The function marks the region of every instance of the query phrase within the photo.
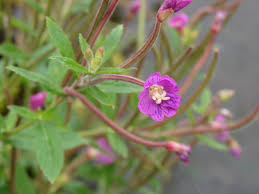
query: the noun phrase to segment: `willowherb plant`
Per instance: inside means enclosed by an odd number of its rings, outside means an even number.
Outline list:
[[[191,162],[190,153],[197,143],[201,143],[217,150],[228,151],[238,159],[241,155],[241,148],[230,132],[247,124],[258,116],[259,106],[238,121],[231,121],[232,115],[230,111],[222,108],[224,102],[229,101],[235,92],[224,88],[215,95],[210,92],[208,85],[218,61],[219,49],[213,47],[217,37],[243,0],[231,1],[217,0],[211,5],[206,5],[190,16],[180,11],[195,2],[188,0],[170,0],[158,1],[159,6],[153,11],[146,11],[147,0],[99,0],[53,0],[40,1],[36,0],[8,1],[1,2],[1,31],[4,36],[0,46],[1,64],[0,123],[0,192],[13,194],[54,193],[62,194],[71,193],[132,193],[137,191],[141,193],[161,193],[162,177],[168,175],[167,171],[180,161],[187,163]],[[130,40],[124,35],[138,17],[138,30],[136,38]],[[207,31],[202,38],[199,34],[201,28],[199,24],[207,15],[212,15],[213,19],[209,27],[203,26],[202,30]],[[149,35],[144,42],[146,21],[155,24]],[[187,93],[193,82],[199,83],[197,88]],[[207,71],[201,71],[213,55]],[[146,70],[154,72],[143,81]],[[147,57],[148,53],[153,53],[154,61]],[[122,10],[127,11],[122,14],[116,11]],[[118,16],[112,19],[113,13]]]

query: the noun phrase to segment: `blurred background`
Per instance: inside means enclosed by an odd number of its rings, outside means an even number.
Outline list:
[[[183,194],[245,194],[259,194],[259,140],[259,121],[234,134],[234,136],[242,146],[243,150],[241,159],[235,159],[231,157],[229,153],[222,153],[211,149],[201,145],[196,147],[193,152],[190,165],[179,164],[172,172],[172,180],[168,181],[165,187],[164,194],[172,193]],[[236,90],[236,94],[232,100],[226,104],[226,108],[230,109],[234,114],[234,118],[238,119],[247,114],[259,101],[259,15],[258,11],[259,5],[259,0],[244,1],[234,16],[219,36],[216,43],[220,50],[220,60],[215,73],[214,77],[211,82],[210,87],[214,93],[223,88],[228,88]],[[215,1],[211,0],[194,0],[192,4],[184,10],[187,13],[192,14],[196,9]],[[157,0],[152,0],[153,4]]]

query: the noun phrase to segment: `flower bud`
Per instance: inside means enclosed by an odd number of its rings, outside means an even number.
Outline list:
[[[44,91],[31,96],[29,100],[30,102],[30,109],[34,110],[32,111],[37,111],[38,109],[43,107],[44,102],[46,98],[46,92]]]
[[[171,15],[174,13],[173,9],[169,8],[170,9],[160,10],[158,11],[157,16],[158,21],[162,23],[163,22]]]
[[[235,91],[230,89],[222,89],[224,90],[220,90],[217,95],[218,95],[218,96],[221,101],[222,102],[226,102],[230,100],[235,94]]]
[[[221,109],[220,110],[220,114],[227,118],[232,118],[233,115],[232,114],[228,109],[224,108],[223,108]]]
[[[176,153],[176,154],[179,158],[179,159],[185,163],[188,163],[189,161],[189,155],[191,151],[191,147],[187,145],[178,143],[176,142],[170,141],[166,143],[165,148]]]
[[[94,56],[92,50],[89,48],[87,48],[84,54],[85,58],[90,61],[91,61]]]
[[[236,140],[232,139],[230,139],[228,143],[229,151],[231,152],[232,156],[236,158],[240,158],[241,157],[241,153],[242,151],[240,146]]]
[[[98,48],[96,52],[95,57],[102,58],[104,57],[104,51],[105,53],[104,47],[99,47],[101,48]]]
[[[130,13],[133,15],[137,15],[139,11],[141,4],[140,0],[136,0],[131,4],[130,9]]]

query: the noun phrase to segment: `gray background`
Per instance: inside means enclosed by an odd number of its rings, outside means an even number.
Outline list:
[[[253,194],[259,194],[259,135],[259,121],[233,135],[242,146],[243,151],[241,159],[235,159],[231,157],[229,153],[221,153],[199,145],[193,152],[190,165],[179,164],[177,168],[172,171],[173,179],[166,183],[164,193],[167,194],[175,193],[180,194]],[[235,118],[240,118],[246,114],[258,104],[259,100],[259,20],[259,0],[245,0],[230,22],[217,39],[217,44],[220,49],[220,61],[217,67],[215,75],[210,85],[213,91],[215,92],[223,88],[231,88],[236,91],[236,95],[231,102],[227,103],[226,107],[233,111]],[[197,9],[214,1],[210,0],[193,0],[189,7],[184,10],[191,14]]]

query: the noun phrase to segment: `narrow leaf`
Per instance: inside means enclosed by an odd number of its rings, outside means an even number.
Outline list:
[[[75,61],[75,55],[73,50],[72,45],[68,37],[67,36],[59,26],[53,21],[49,18],[47,18],[47,25],[48,29],[51,39],[52,43],[57,47],[62,56],[74,59]]]
[[[112,149],[125,158],[129,157],[128,156],[128,149],[126,145],[122,139],[120,139],[122,138],[115,133],[113,132],[108,132],[107,135],[108,140],[110,145],[111,145]]]
[[[0,45],[0,55],[6,56],[7,57],[14,61],[19,62],[21,62],[28,58],[27,57],[23,51],[22,51],[13,44],[11,43],[4,43]]]
[[[112,93],[130,93],[139,92],[144,88],[142,87],[131,83],[120,81],[116,81],[110,80],[97,84],[96,86],[100,89],[105,92]]]
[[[123,68],[123,69],[121,68],[109,67],[105,67],[100,69],[97,71],[97,74],[120,74],[134,70],[136,68]]]
[[[220,151],[227,151],[228,149],[226,145],[224,144],[222,144],[217,141],[213,139],[208,137],[209,136],[201,135],[196,135],[196,136],[199,140],[200,141],[205,144],[207,145],[207,146]]]
[[[16,165],[15,172],[15,184],[17,193],[22,194],[36,194],[36,192],[31,180],[30,179],[26,172],[26,171],[21,165],[17,163]]]
[[[77,146],[84,145],[85,145],[89,142],[88,141],[80,136],[74,132],[70,131],[61,131],[60,134],[61,134],[62,144],[63,149],[71,149]]]
[[[41,169],[42,170],[44,174],[51,183],[53,183],[59,174],[62,168],[64,160],[62,144],[61,138],[59,132],[54,128],[52,128],[45,123],[42,123],[38,126],[40,126],[40,130],[42,138],[42,142],[40,142],[39,147],[37,151],[37,160]]]
[[[110,33],[104,40],[101,44],[101,47],[104,47],[105,53],[101,64],[99,65],[102,66],[108,60],[119,45],[121,37],[123,33],[123,27],[124,26],[120,25],[116,27],[110,32]]]
[[[24,118],[31,119],[33,120],[38,118],[36,114],[34,112],[27,108],[23,107],[16,106],[12,105],[13,106],[8,106],[8,107],[10,111],[15,113]]]
[[[43,8],[34,0],[25,0],[25,2],[37,11],[42,14],[46,13],[45,12]]]
[[[49,58],[52,60],[55,60],[63,65],[69,69],[70,69],[77,73],[82,73],[87,74],[89,73],[87,69],[83,66],[79,64],[74,60],[70,58],[58,56],[57,56]]]
[[[83,54],[84,54],[87,48],[90,48],[89,44],[87,43],[82,34],[79,34],[79,40],[81,51]]]
[[[33,81],[41,84],[48,90],[54,93],[62,95],[62,91],[58,85],[56,85],[54,81],[38,73],[28,71],[24,69],[12,66],[8,66],[7,69],[8,69],[27,79],[31,81]]]

